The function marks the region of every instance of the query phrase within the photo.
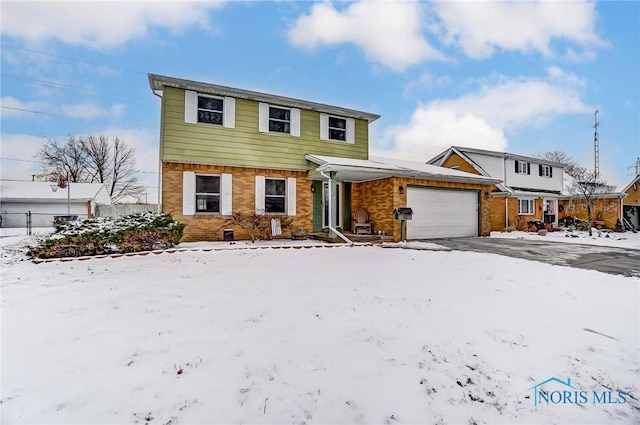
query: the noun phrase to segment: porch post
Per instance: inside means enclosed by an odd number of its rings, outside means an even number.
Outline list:
[[[339,217],[338,210],[338,204],[337,200],[338,195],[338,191],[336,179],[336,172],[330,172],[329,175],[330,176],[329,183],[329,194],[330,200],[329,204],[330,208],[330,217],[329,224],[335,228],[339,227],[338,218]],[[330,230],[329,234],[331,238],[337,238],[337,236],[334,232]]]

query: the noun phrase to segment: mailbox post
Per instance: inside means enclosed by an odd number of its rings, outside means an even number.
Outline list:
[[[408,207],[400,207],[394,209],[393,213],[394,215],[394,219],[401,221],[401,239],[402,241],[406,240],[406,220],[411,220],[413,213],[412,209]]]

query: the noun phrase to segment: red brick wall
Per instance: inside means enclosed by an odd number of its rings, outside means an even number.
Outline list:
[[[601,213],[601,217],[604,222],[604,228],[610,229],[614,229],[615,225],[621,214],[621,199],[598,199],[592,209],[592,220],[596,220],[599,213]],[[559,218],[572,217],[576,217],[583,220],[587,220],[588,216],[587,206],[584,200],[562,200],[558,203],[563,206],[563,211],[559,214]],[[595,227],[594,223],[591,225]]]
[[[183,194],[183,171],[217,174],[226,173],[232,174],[232,208],[234,213],[251,213],[255,211],[255,176],[260,175],[268,177],[281,178],[296,177],[296,214],[292,227],[297,228],[303,228],[312,231],[312,193],[310,189],[311,181],[306,178],[306,173],[301,171],[291,171],[207,165],[176,163],[162,163],[162,208],[163,212],[171,213],[174,219],[187,224],[184,234],[183,241],[210,241],[223,240],[223,229],[234,228],[235,239],[249,239],[248,233],[239,227],[225,224],[227,217],[219,214],[197,214],[193,216],[182,216]],[[287,231],[283,237],[289,236]]]

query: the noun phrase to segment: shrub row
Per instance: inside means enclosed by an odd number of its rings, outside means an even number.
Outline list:
[[[179,243],[182,237],[186,224],[175,221],[169,214],[148,213],[131,214],[118,219],[108,218],[97,218],[69,222],[59,227],[58,231],[49,237],[38,242],[36,246],[29,248],[28,255],[32,258],[50,258],[84,256],[115,253],[120,252],[135,252],[169,248]]]

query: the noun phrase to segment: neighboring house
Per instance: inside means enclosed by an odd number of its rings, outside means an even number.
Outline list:
[[[431,159],[428,163],[444,167],[456,169],[499,179],[503,182],[496,185],[491,192],[491,230],[501,231],[516,224],[517,216],[528,221],[536,219],[557,225],[559,217],[559,200],[563,198],[563,164],[532,157],[501,152],[454,146]]]
[[[623,212],[624,216],[636,229],[640,229],[640,174],[637,174],[625,188],[621,192],[627,196],[623,200]]]
[[[31,227],[47,227],[53,225],[54,217],[70,215],[81,218],[94,217],[96,205],[111,205],[111,199],[103,183],[72,183],[66,188],[59,188],[55,182],[13,181],[5,180],[0,182],[0,212],[2,216],[2,227],[27,227],[27,214],[31,212]]]
[[[489,233],[489,192],[496,179],[419,163],[369,158],[369,124],[378,119],[378,115],[346,108],[234,88],[150,74],[149,79],[151,89],[162,97],[160,140],[160,201],[162,211],[187,224],[184,241],[222,240],[231,213],[287,215],[293,219],[292,227],[321,232],[329,226],[350,229],[352,216],[358,209],[365,209],[369,214],[374,232],[384,232],[398,240],[401,236],[401,223],[392,216],[395,208],[408,206],[414,209],[413,220],[407,222],[407,237],[412,238],[464,235],[485,235]],[[235,226],[235,239],[247,239],[249,234]]]
[[[454,146],[431,159],[428,163],[499,179],[502,183],[495,185],[492,190],[490,203],[492,231],[501,231],[535,219],[557,226],[559,221],[568,216],[572,216],[587,220],[586,204],[579,197],[571,196],[568,191],[570,177],[564,172],[564,164],[538,158],[509,153]],[[617,220],[621,217],[623,193],[606,191],[600,194],[593,212],[593,219],[599,218],[603,227],[614,228]]]

